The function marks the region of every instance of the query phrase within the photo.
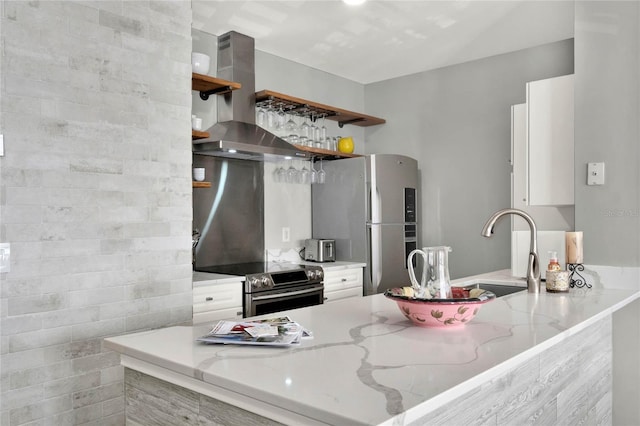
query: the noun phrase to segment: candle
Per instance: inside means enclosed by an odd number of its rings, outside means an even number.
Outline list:
[[[571,264],[583,264],[583,232],[566,232],[566,263]]]

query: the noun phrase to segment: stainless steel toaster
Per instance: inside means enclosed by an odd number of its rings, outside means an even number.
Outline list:
[[[319,262],[332,262],[336,260],[335,251],[335,240],[323,239],[305,239],[305,246],[304,255],[305,260]]]

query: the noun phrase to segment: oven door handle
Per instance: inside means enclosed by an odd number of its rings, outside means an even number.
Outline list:
[[[321,287],[313,287],[315,288],[293,291],[261,296],[253,296],[251,301],[257,301],[273,299],[285,297],[295,296],[305,294],[317,292],[323,288]]]

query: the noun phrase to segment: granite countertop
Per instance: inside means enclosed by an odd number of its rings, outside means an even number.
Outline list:
[[[495,300],[483,306],[477,316],[464,327],[455,329],[422,328],[414,326],[401,313],[394,302],[380,295],[351,299],[286,312],[293,319],[314,332],[314,339],[303,341],[299,347],[287,348],[205,345],[193,341],[208,331],[209,326],[173,327],[105,339],[106,346],[123,354],[123,364],[128,359],[186,378],[221,394],[240,395],[280,411],[290,411],[316,422],[332,424],[405,424],[458,397],[605,317],[640,296],[638,289],[579,288],[564,294],[518,292]],[[500,283],[508,277],[489,274],[453,282],[460,283],[493,278]]]

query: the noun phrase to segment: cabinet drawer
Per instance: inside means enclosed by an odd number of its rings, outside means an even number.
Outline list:
[[[354,268],[350,269],[335,271],[325,271],[324,276],[324,280],[325,294],[332,291],[356,288],[362,291],[363,281],[363,268]]]
[[[240,305],[239,307],[210,311],[201,312],[193,314],[193,322],[194,324],[206,322],[210,322],[215,323],[220,320],[238,320],[242,318],[242,309]]]
[[[352,287],[354,288],[349,288],[345,289],[332,291],[324,293],[324,303],[329,303],[337,300],[349,298],[354,297],[362,297],[362,288]]]
[[[199,287],[194,287],[193,292],[193,313],[232,308],[241,308],[242,304],[242,285],[240,281],[236,283],[221,284]]]

